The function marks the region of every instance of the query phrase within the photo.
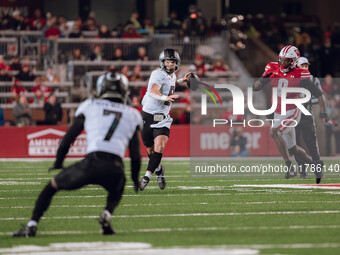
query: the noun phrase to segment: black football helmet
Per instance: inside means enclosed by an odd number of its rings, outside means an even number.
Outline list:
[[[107,99],[112,101],[121,102],[125,104],[126,104],[129,92],[128,87],[128,80],[126,76],[117,72],[108,72],[104,74],[103,74],[99,77],[97,81],[96,88],[97,93],[96,94],[98,98]]]
[[[160,65],[161,69],[165,71],[170,74],[171,74],[178,70],[180,65],[180,58],[178,52],[173,49],[166,49],[160,53],[159,57]],[[175,69],[170,70],[165,67],[164,62],[166,60],[174,60],[176,64],[176,65]]]

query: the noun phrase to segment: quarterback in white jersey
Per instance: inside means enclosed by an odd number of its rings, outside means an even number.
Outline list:
[[[171,107],[172,101],[160,100],[152,96],[151,91],[153,84],[155,84],[160,87],[159,91],[161,94],[166,96],[173,95],[176,85],[176,74],[169,75],[167,72],[160,68],[158,68],[152,72],[148,83],[147,93],[145,95],[142,101],[143,111],[151,114],[160,113],[165,114],[163,115],[168,115]]]
[[[131,176],[134,183],[135,191],[139,189],[139,175],[141,160],[139,145],[139,131],[142,127],[142,119],[140,113],[135,109],[125,104],[127,97],[128,86],[126,77],[117,73],[109,72],[101,82],[97,83],[97,93],[98,99],[88,99],[80,105],[76,112],[76,117],[74,122],[63,138],[58,149],[55,163],[50,170],[62,168],[64,159],[71,145],[84,128],[87,134],[87,155],[83,160],[64,169],[51,180],[40,194],[37,201],[30,220],[25,227],[13,233],[13,237],[34,237],[36,234],[38,223],[44,213],[48,208],[53,197],[58,190],[71,190],[78,189],[86,185],[93,184],[99,185],[106,189],[108,194],[105,208],[99,219],[103,235],[115,234],[110,222],[111,215],[118,204],[122,196],[125,183],[124,166],[122,160],[126,150],[129,146],[131,161]]]
[[[142,109],[143,124],[142,139],[145,146],[146,146],[149,157],[149,161],[146,173],[140,183],[140,190],[144,190],[149,182],[151,177],[154,172],[156,173],[157,181],[160,189],[164,189],[166,184],[164,175],[165,169],[160,164],[164,148],[169,138],[171,124],[173,120],[169,115],[172,103],[179,96],[174,94],[176,85],[181,85],[188,81],[188,76],[192,73],[188,73],[181,79],[177,80],[175,72],[179,69],[180,63],[180,58],[178,52],[173,49],[166,49],[161,52],[159,57],[160,67],[152,72],[149,81],[147,91],[142,101],[143,108]]]

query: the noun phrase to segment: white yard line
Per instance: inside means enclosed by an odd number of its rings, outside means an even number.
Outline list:
[[[155,228],[143,229],[123,230],[119,230],[118,233],[130,233],[151,232],[180,232],[203,231],[221,231],[236,230],[240,231],[259,230],[265,231],[266,230],[287,230],[310,229],[339,229],[340,225],[290,225],[286,226],[263,226],[241,227],[224,227],[212,226],[206,227],[172,228]],[[38,233],[42,235],[48,234],[59,235],[70,234],[68,235],[79,234],[91,234],[102,233],[99,231],[39,231]],[[11,235],[12,232],[0,232],[0,236]]]
[[[340,187],[338,186],[323,186],[322,184],[318,185],[304,184],[255,184],[240,185],[236,184],[237,185],[233,185],[234,187],[253,188],[277,188],[304,189],[340,189]],[[338,184],[324,184],[327,185],[340,185]]]
[[[214,247],[215,248],[203,247],[196,248],[194,247],[167,247],[153,248],[149,243],[121,242],[81,242],[76,243],[52,243],[47,246],[25,245],[16,246],[9,248],[0,249],[0,253],[5,255],[18,254],[24,255],[25,254],[51,255],[50,254],[67,255],[142,255],[146,254],[151,255],[157,255],[161,254],[166,255],[171,255],[175,254],[180,255],[223,255],[227,254],[232,255],[255,255],[259,253],[259,251],[254,249],[230,249]]]
[[[230,204],[239,205],[250,205],[273,204],[289,204],[312,203],[318,203],[316,204],[325,203],[329,203],[331,204],[336,203],[340,203],[340,201],[324,201],[321,200],[317,201],[277,201],[255,202],[236,202],[224,203],[220,202],[216,203],[207,202],[189,203],[152,203],[130,204],[122,204],[119,206],[128,207],[153,206],[164,206],[187,205],[204,205],[208,206],[215,205],[226,205]],[[102,207],[102,204],[94,204],[86,205],[88,204],[84,205],[52,205],[49,207],[54,208],[87,208],[85,207],[95,208]],[[32,209],[35,207],[32,205],[30,206],[4,206],[0,207],[0,209]]]
[[[218,213],[190,213],[168,214],[152,214],[130,215],[116,215],[112,218],[138,218],[169,217],[188,217],[195,216],[193,217],[212,216],[232,216],[255,215],[283,215],[306,214],[335,214],[340,213],[340,210],[321,210],[319,211],[280,211],[272,212],[274,211],[260,212],[240,212]],[[42,219],[87,219],[98,218],[98,215],[90,215],[88,216],[62,216],[42,217]],[[7,218],[0,218],[0,221],[17,220],[24,220],[28,218],[14,217],[9,217]]]
[[[192,162],[206,160],[229,161],[252,161],[256,160],[261,161],[270,161],[275,160],[279,161],[283,163],[284,162],[282,158],[283,157],[235,157],[237,158],[231,157],[164,157],[163,156],[162,161],[187,161]],[[55,160],[54,156],[53,158],[0,158],[0,162],[38,162],[49,161],[47,162],[55,161]],[[340,156],[323,156],[322,158],[324,161],[327,160],[339,160]],[[83,159],[83,157],[76,157],[72,158],[66,158],[65,161],[78,161]],[[148,157],[143,157],[143,161],[149,161]],[[128,157],[124,157],[125,162],[130,160],[130,158]]]
[[[176,197],[197,196],[201,196],[199,197],[208,196],[243,196],[252,195],[246,192],[242,193],[230,193],[226,192],[224,193],[196,193],[198,194],[192,193],[194,194],[190,193],[183,194],[185,193],[177,194],[162,194],[163,197]],[[260,194],[264,194],[268,195],[268,192],[280,194],[306,194],[306,192],[312,192],[312,190],[296,190],[292,191],[278,190],[261,190],[261,192],[254,191],[257,195]],[[54,199],[60,199],[69,198],[76,199],[91,198],[89,199],[95,198],[99,198],[106,197],[106,195],[81,195],[61,196],[57,195]],[[139,194],[127,194],[122,196],[125,197],[143,197],[143,196],[147,197],[154,196],[158,197],[160,196],[159,192],[158,194],[151,194],[147,193],[147,191],[142,192],[139,192]],[[0,197],[0,200],[5,200],[36,199],[35,195],[34,197]],[[338,195],[340,192],[324,192],[322,193],[333,194]],[[154,189],[158,189],[156,186]]]

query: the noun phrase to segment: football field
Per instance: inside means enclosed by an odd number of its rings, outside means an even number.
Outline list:
[[[288,180],[284,179],[282,174],[272,175],[255,175],[244,178],[191,178],[189,160],[165,160],[167,186],[165,190],[159,190],[155,176],[144,191],[135,193],[130,178],[130,163],[125,161],[127,181],[123,198],[111,221],[116,232],[114,236],[102,236],[98,219],[105,205],[106,193],[101,187],[92,185],[76,191],[61,191],[56,194],[50,207],[40,222],[36,238],[12,238],[11,233],[27,223],[38,195],[45,185],[57,172],[48,173],[47,169],[53,163],[49,161],[27,162],[22,161],[12,162],[0,162],[0,254],[163,254],[196,254],[340,254],[340,173],[328,173],[321,184],[336,184],[314,187],[315,181],[313,174],[309,173],[308,178],[303,180],[298,177]],[[244,166],[261,162],[254,160],[240,161]],[[339,161],[325,159],[325,164],[337,164]],[[268,159],[273,164],[281,164],[282,160]],[[141,175],[146,170],[146,161],[143,161]],[[66,162],[67,166],[73,162]]]

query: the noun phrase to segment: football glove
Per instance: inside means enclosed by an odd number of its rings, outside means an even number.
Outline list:
[[[323,124],[327,126],[338,126],[338,123],[332,120],[330,120],[327,113],[321,113],[320,116]]]
[[[191,90],[196,91],[198,88],[198,84],[200,80],[198,76],[194,73],[190,73],[188,76],[187,85]]]

